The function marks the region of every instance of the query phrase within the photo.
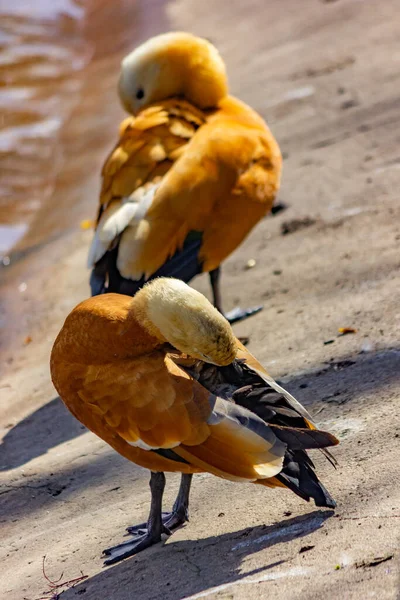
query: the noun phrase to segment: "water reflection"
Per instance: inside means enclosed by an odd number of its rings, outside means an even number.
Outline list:
[[[4,258],[8,250],[17,244],[17,243],[24,235],[28,229],[28,225],[24,223],[12,225],[6,225],[0,224],[0,259]],[[9,264],[6,259],[3,263],[5,265]]]
[[[0,0],[0,224],[7,227],[1,230],[0,254],[8,251],[19,239],[23,227],[27,232],[22,243],[18,243],[18,251],[34,247],[72,227],[78,227],[79,219],[92,217],[96,206],[101,165],[115,141],[119,120],[124,116],[116,96],[116,83],[121,58],[136,45],[148,37],[170,28],[165,11],[167,0]]]
[[[76,0],[17,0],[0,0],[0,169],[1,173],[0,186],[0,253],[5,253],[25,232],[34,214],[50,196],[53,190],[56,176],[62,165],[61,149],[58,140],[62,127],[78,100],[81,83],[80,73],[90,58],[91,48],[84,37],[85,6]]]

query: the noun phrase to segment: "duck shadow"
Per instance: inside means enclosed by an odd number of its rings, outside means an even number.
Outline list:
[[[21,466],[33,459],[44,454],[54,447],[62,443],[74,439],[88,430],[72,416],[58,396],[23,419],[7,432],[3,439],[1,447],[1,458],[0,471],[4,472]]]
[[[249,571],[242,569],[244,559],[252,554],[295,539],[304,537],[323,527],[325,521],[333,515],[333,511],[315,510],[309,514],[298,516],[270,526],[263,525],[198,540],[188,540],[173,542],[173,536],[167,545],[154,547],[140,554],[106,569],[59,595],[65,600],[70,600],[84,594],[85,600],[97,600],[101,598],[111,598],[115,600],[126,600],[140,597],[141,600],[193,600],[211,594],[217,593],[239,583],[257,583],[262,581],[275,580],[292,574],[293,568],[273,570],[282,566],[287,560],[273,560],[269,563]]]

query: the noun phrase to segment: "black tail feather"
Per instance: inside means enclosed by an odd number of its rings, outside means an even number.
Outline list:
[[[320,449],[329,446],[337,445],[339,442],[336,437],[329,433],[321,430],[291,427],[269,424],[278,438],[287,444],[291,449],[295,450],[319,448]]]
[[[282,470],[276,477],[277,479],[296,494],[308,502],[312,497],[316,506],[334,508],[336,503],[324,486],[319,480],[310,463],[311,462],[305,451],[301,450],[294,451],[287,449]]]

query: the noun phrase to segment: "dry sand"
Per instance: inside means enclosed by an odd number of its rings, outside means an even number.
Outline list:
[[[2,421],[4,440],[1,452],[1,597],[9,600],[38,599],[49,587],[42,573],[42,557],[46,554],[46,572],[51,579],[71,580],[83,573],[88,578],[60,596],[64,599],[111,600],[251,599],[272,597],[276,600],[399,598],[400,449],[399,440],[400,350],[399,166],[400,122],[399,49],[400,25],[397,1],[250,1],[182,0],[170,3],[150,2],[154,15],[138,11],[138,38],[132,35],[111,55],[97,43],[94,58],[82,75],[83,87],[80,100],[61,138],[64,161],[52,198],[21,247],[13,254],[11,267],[5,268],[1,291],[5,321],[1,362]],[[101,164],[113,141],[121,113],[114,90],[120,54],[140,38],[164,29],[188,29],[212,39],[227,60],[233,92],[252,105],[269,121],[285,156],[281,200],[290,205],[286,211],[264,220],[224,267],[223,287],[226,309],[264,302],[265,311],[234,328],[238,335],[250,335],[250,350],[305,404],[320,425],[337,434],[342,444],[334,451],[340,465],[336,471],[317,454],[318,473],[339,504],[336,512],[319,510],[289,493],[230,483],[204,474],[195,477],[191,499],[191,521],[166,542],[111,568],[102,568],[101,549],[121,540],[126,526],[145,519],[149,505],[148,473],[122,459],[74,420],[57,397],[49,379],[48,358],[53,340],[70,308],[89,294],[85,259],[92,232],[79,230],[79,220],[94,215]],[[96,30],[106,31],[111,18],[121,26],[135,11],[122,2],[104,3],[91,12],[86,31],[91,43],[96,44]],[[169,475],[164,505],[172,504],[179,478]],[[339,327],[354,327],[358,333],[338,336]],[[209,294],[206,277],[193,284]],[[257,261],[253,269],[244,269],[249,258]]]

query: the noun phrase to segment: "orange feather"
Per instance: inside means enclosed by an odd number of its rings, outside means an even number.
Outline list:
[[[138,322],[132,309],[136,302],[129,297],[113,294],[88,299],[75,308],[67,319],[54,345],[51,358],[51,371],[54,384],[65,404],[80,421],[124,456],[143,467],[167,471],[197,472],[205,469],[206,462],[195,459],[186,464],[165,459],[156,454],[130,445],[137,443],[154,448],[175,448],[184,459],[189,452],[206,456],[211,462],[206,469],[217,474],[219,468],[227,463],[228,475],[233,479],[240,477],[250,480],[258,476],[252,465],[259,455],[267,454],[272,446],[250,432],[246,441],[245,429],[236,427],[236,431],[224,430],[224,424],[210,425],[207,421],[211,413],[210,392],[191,377],[175,362],[163,345]],[[224,458],[223,450],[232,447],[231,458]],[[236,440],[238,445],[235,451],[232,446]],[[243,445],[239,444],[244,434]],[[268,457],[276,460],[275,454]]]
[[[88,299],[77,306],[67,318],[54,344],[51,357],[51,372],[54,385],[70,411],[86,426],[129,460],[152,470],[192,473],[206,471],[228,479],[250,481],[265,480],[270,487],[283,484],[274,478],[281,470],[287,445],[278,438],[279,432],[255,414],[227,400],[217,397],[191,374],[196,365],[196,353],[211,352],[210,363],[225,365],[230,363],[235,355],[280,389],[242,345],[233,336],[229,325],[204,297],[181,282],[160,278],[147,285],[133,298],[116,294],[108,294]],[[286,405],[294,410],[296,418],[305,419],[303,427],[310,428],[306,411],[288,394]],[[193,318],[199,319],[187,335],[195,358],[188,356],[178,348],[185,343],[185,332]],[[173,449],[176,459],[164,458],[157,451]],[[330,445],[335,442],[333,436],[320,439]],[[214,337],[215,348],[209,344]]]
[[[122,277],[135,280],[153,275],[176,251],[181,249],[189,232],[194,231],[203,233],[199,257],[203,272],[215,269],[240,245],[251,230],[271,209],[279,187],[282,161],[279,147],[263,119],[251,108],[226,93],[227,87],[221,71],[222,59],[207,64],[210,45],[199,39],[185,34],[165,48],[164,59],[175,76],[183,68],[182,53],[189,50],[187,85],[182,96],[168,97],[170,82],[160,79],[156,102],[142,105],[134,117],[126,118],[121,125],[119,141],[106,161],[102,171],[103,178],[98,217],[99,233],[106,222],[109,209],[116,201],[120,205],[146,186],[149,190],[153,185],[153,196],[143,210],[132,221],[126,220],[120,239],[120,230],[116,231],[114,239],[103,241],[98,250],[91,255],[91,266],[119,240],[117,265]],[[214,87],[215,104],[211,104],[199,95],[202,85],[204,94]],[[131,100],[125,89],[122,99],[129,109]],[[129,73],[124,75],[125,86],[129,89]],[[201,84],[202,69],[206,69],[205,81]]]

